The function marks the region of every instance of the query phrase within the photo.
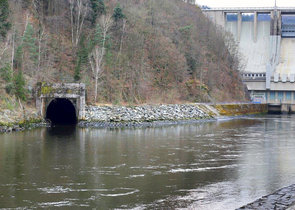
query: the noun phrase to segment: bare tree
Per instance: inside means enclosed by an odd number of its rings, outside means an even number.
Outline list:
[[[13,71],[14,66],[14,62],[15,50],[15,39],[16,33],[15,32],[15,28],[13,28],[13,32],[11,36],[12,41],[12,45],[11,60],[11,70]]]
[[[47,34],[45,33],[45,29],[46,28],[42,27],[39,29],[38,40],[38,68],[37,66],[38,72],[40,71],[41,61],[42,49],[42,45],[43,41],[47,39]],[[44,49],[44,44],[43,47]]]
[[[102,69],[103,60],[105,53],[105,47],[109,30],[113,23],[112,16],[110,15],[102,15],[100,19],[98,27],[100,29],[101,27],[101,35],[98,35],[98,37],[96,37],[96,41],[95,45],[89,56],[89,60],[94,79],[95,79],[95,102],[97,101],[98,81],[100,77],[103,70]]]
[[[71,31],[72,39],[72,43],[73,47],[77,47],[78,44],[80,39],[85,19],[88,13],[88,5],[87,3],[83,3],[83,0],[69,0],[70,6]]]
[[[127,23],[126,19],[123,19],[122,32],[122,34],[120,38],[120,42],[119,51],[117,57],[117,62],[119,58],[119,56],[121,56],[122,49],[124,36],[125,35],[126,21]]]

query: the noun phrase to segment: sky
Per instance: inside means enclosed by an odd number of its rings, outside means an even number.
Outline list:
[[[202,5],[206,5],[210,7],[270,7],[274,6],[275,2],[275,0],[196,0],[197,4]],[[280,7],[295,7],[295,0],[277,0],[277,6]]]

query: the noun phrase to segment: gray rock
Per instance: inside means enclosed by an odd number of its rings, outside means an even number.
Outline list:
[[[130,107],[122,106],[86,106],[85,120],[92,122],[143,122],[166,121],[176,121],[194,119],[212,118],[209,114],[205,113],[199,108],[197,104],[177,105],[147,105]]]

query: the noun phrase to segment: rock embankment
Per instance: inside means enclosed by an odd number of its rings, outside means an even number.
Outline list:
[[[85,114],[85,118],[79,121],[79,126],[82,127],[110,128],[127,127],[152,127],[157,126],[193,123],[198,122],[201,120],[212,120],[224,117],[230,117],[238,115],[258,114],[267,112],[267,105],[259,104],[251,104],[221,104],[217,105],[201,104],[181,104],[159,105],[118,106],[86,106]],[[23,130],[27,128],[31,128],[49,125],[39,116],[38,117],[37,110],[32,110],[24,112],[20,110],[8,111],[10,110],[0,110],[0,132],[6,132]]]
[[[131,106],[87,106],[86,108],[85,119],[78,124],[82,127],[143,127],[166,124],[175,124],[175,122],[182,121],[206,119],[212,119],[214,114],[206,105],[194,104],[173,104],[169,105],[153,105]]]
[[[192,119],[200,119],[213,117],[208,113],[208,110],[204,110],[201,106],[196,104],[180,105],[149,105],[126,107],[128,106],[87,106],[86,109],[85,121],[93,121],[116,122],[127,122],[131,121],[140,122],[147,122],[168,120],[169,121],[181,120]]]
[[[262,210],[267,209],[286,210],[284,209],[290,210],[294,210],[295,208],[295,184],[294,184],[287,187],[282,188],[271,194],[264,196],[261,198],[257,200],[238,209],[237,210],[255,209],[259,210],[260,209]]]
[[[148,127],[162,125],[179,124],[186,121],[187,123],[207,119],[214,119],[226,116],[244,115],[251,114],[255,114],[267,112],[267,106],[260,104],[222,104],[218,105],[198,104],[172,104],[168,105],[152,105],[130,106],[86,106],[85,119],[79,122],[79,126],[84,127]]]

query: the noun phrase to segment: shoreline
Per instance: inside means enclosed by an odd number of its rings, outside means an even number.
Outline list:
[[[218,104],[214,105],[202,104],[181,104],[159,105],[127,106],[87,106],[86,113],[86,118],[77,122],[77,127],[86,128],[140,128],[157,127],[175,125],[195,124],[196,123],[211,122],[221,120],[230,120],[249,116],[253,116],[267,113],[267,106],[263,104],[236,103],[238,104]],[[50,125],[39,117],[37,118],[32,118],[18,122],[5,124],[0,122],[0,134],[5,133],[28,130],[40,127],[50,127]]]
[[[287,210],[295,209],[295,184],[293,184],[286,187],[279,189],[274,192],[264,196],[254,201],[239,208],[237,208],[237,210],[250,209],[289,209]]]
[[[198,124],[196,123],[213,122],[219,120],[215,118],[208,118],[206,119],[192,119],[188,120],[168,121],[163,121],[143,122],[137,122],[133,121],[127,122],[91,122],[83,121],[78,123],[78,127],[83,128],[89,128],[100,129],[105,128],[109,129],[124,128],[148,128],[159,127],[177,125]]]
[[[122,129],[127,128],[131,129],[144,128],[156,128],[169,126],[180,125],[187,125],[192,124],[205,123],[221,121],[227,121],[246,118],[252,116],[257,116],[263,114],[248,114],[250,115],[245,115],[231,116],[215,118],[193,119],[184,120],[166,121],[141,122],[129,121],[131,122],[96,122],[80,121],[75,127],[81,128],[104,129]],[[55,127],[46,122],[42,122],[40,123],[32,123],[26,126],[22,126],[17,124],[12,126],[0,126],[0,134],[15,132],[19,132],[38,128]]]
[[[50,124],[44,121],[36,123],[37,122],[32,123],[28,123],[24,124],[20,123],[21,124],[17,123],[12,125],[0,125],[0,134],[6,133],[17,132],[28,130],[34,129],[37,128],[46,127],[50,127]]]

